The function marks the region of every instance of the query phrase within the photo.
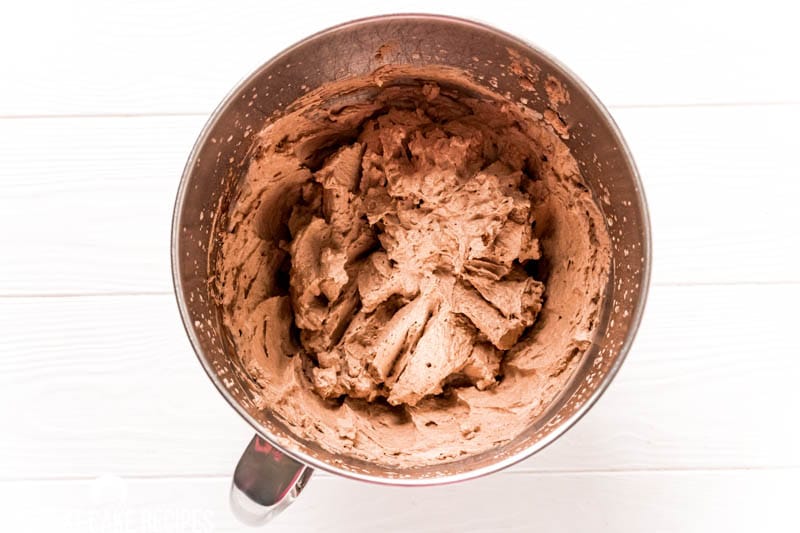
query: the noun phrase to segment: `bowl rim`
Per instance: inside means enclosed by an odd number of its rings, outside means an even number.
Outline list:
[[[355,480],[394,486],[424,486],[448,484],[481,477],[507,468],[526,459],[550,445],[578,422],[599,399],[608,388],[628,354],[638,331],[646,305],[649,290],[652,265],[652,241],[649,211],[639,172],[629,148],[618,126],[605,106],[585,82],[557,59],[537,45],[482,22],[448,15],[419,13],[398,13],[365,17],[338,24],[317,32],[289,46],[262,64],[232,88],[209,116],[188,157],[180,181],[173,210],[170,241],[173,290],[184,327],[196,356],[218,391],[235,411],[264,439],[290,457],[313,468]],[[598,385],[575,412],[563,420],[543,438],[514,454],[484,466],[456,473],[424,478],[387,477],[349,470],[316,458],[299,450],[287,449],[235,400],[203,355],[199,340],[192,327],[179,270],[180,262],[178,244],[183,207],[195,161],[221,116],[235,100],[237,94],[261,75],[263,71],[283,62],[283,58],[297,49],[307,45],[322,37],[345,29],[393,20],[437,21],[467,27],[499,36],[544,58],[585,93],[592,105],[609,127],[630,169],[642,217],[642,278],[638,300],[633,310],[630,326],[618,354]]]

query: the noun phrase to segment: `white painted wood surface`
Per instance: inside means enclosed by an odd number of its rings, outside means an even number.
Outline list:
[[[281,7],[265,2],[177,2],[99,3],[17,2],[0,17],[0,418],[0,531],[243,531],[227,510],[228,476],[252,431],[219,397],[196,362],[179,322],[169,280],[169,222],[176,186],[186,155],[211,109],[237,80],[294,40],[338,22],[383,11],[435,11],[481,19],[546,47],[582,76],[609,106],[628,140],[642,172],[653,220],[655,263],[649,307],[633,350],[608,393],[574,429],[545,451],[503,473],[459,485],[425,489],[395,489],[365,485],[319,474],[298,503],[272,524],[273,531],[799,531],[800,521],[793,505],[800,486],[798,313],[794,302],[800,300],[800,166],[800,71],[794,66],[800,45],[792,3],[671,2],[661,5],[617,1],[528,3],[406,2],[383,6],[373,2],[303,2]]]

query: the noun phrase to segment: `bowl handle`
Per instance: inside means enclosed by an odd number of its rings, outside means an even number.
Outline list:
[[[238,463],[234,473],[230,494],[230,502],[232,510],[239,520],[246,524],[255,526],[267,523],[292,503],[300,494],[314,471],[310,467],[298,462],[286,455],[256,434],[245,450]]]

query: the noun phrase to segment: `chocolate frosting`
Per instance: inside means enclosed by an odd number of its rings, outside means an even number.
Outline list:
[[[245,174],[226,215],[216,266],[216,286],[224,323],[261,406],[276,413],[300,438],[313,439],[332,451],[398,467],[432,464],[479,452],[514,438],[538,416],[564,387],[578,361],[591,344],[609,272],[609,241],[603,218],[567,147],[540,114],[505,100],[470,82],[462,73],[440,67],[389,66],[366,77],[334,82],[306,95],[256,136]]]

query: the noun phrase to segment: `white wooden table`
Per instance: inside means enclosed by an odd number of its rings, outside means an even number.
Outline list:
[[[0,531],[242,531],[226,507],[229,476],[252,431],[220,398],[197,363],[181,326],[169,283],[169,233],[171,209],[183,163],[208,114],[237,80],[290,43],[331,24],[384,11],[435,11],[483,20],[545,47],[577,72],[606,101],[631,145],[645,182],[653,224],[655,263],[648,307],[634,348],[612,387],[585,419],[550,448],[506,472],[460,485],[423,489],[374,487],[318,473],[301,499],[271,525],[271,531],[580,531],[800,531],[797,497],[800,487],[800,347],[800,236],[800,87],[798,15],[790,2],[558,2],[376,2],[205,2],[180,2],[95,3],[19,2],[4,6],[0,22],[0,460]]]

